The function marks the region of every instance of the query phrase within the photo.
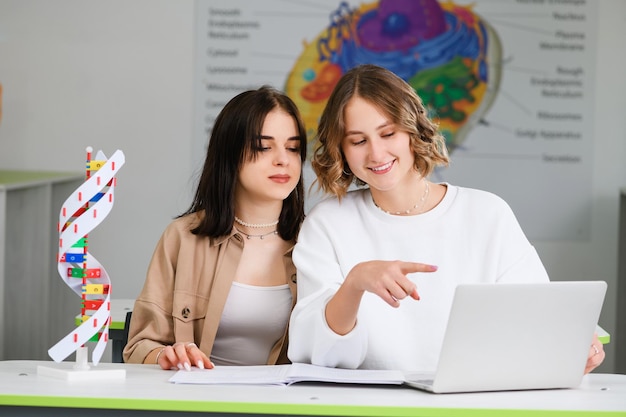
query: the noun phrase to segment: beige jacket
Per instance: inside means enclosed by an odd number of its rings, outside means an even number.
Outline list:
[[[128,363],[142,363],[148,354],[154,349],[179,342],[195,342],[209,357],[211,352],[222,313],[242,251],[244,239],[234,228],[230,235],[215,239],[193,235],[190,231],[193,222],[197,221],[197,215],[193,214],[176,219],[166,228],[157,245],[148,269],[145,284],[134,305],[127,344],[123,352],[124,361]],[[287,328],[284,334],[272,349],[267,364],[287,363]],[[293,246],[284,255],[284,263],[292,295],[292,308],[296,301],[296,271],[291,257]]]

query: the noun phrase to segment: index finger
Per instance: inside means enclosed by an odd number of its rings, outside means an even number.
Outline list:
[[[438,267],[435,265],[421,263],[411,262],[401,262],[400,267],[403,274],[418,272],[432,272],[437,271]]]

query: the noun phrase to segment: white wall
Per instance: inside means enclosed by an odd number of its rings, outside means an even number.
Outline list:
[[[620,189],[626,188],[626,79],[624,69],[626,62],[623,54],[624,48],[624,29],[626,25],[626,2],[618,0],[600,0],[595,114],[589,116],[595,118],[593,189],[594,199],[589,202],[592,206],[592,235],[589,242],[569,242],[565,241],[535,242],[538,251],[553,280],[606,280],[609,285],[600,322],[601,326],[611,333],[613,343],[606,346],[607,358],[599,371],[608,371],[613,369],[616,340],[619,336],[615,333],[617,300],[616,294],[617,278],[619,207]],[[626,341],[626,334],[621,334],[622,350]],[[559,198],[559,190],[554,190],[554,199]],[[537,204],[550,204],[550,201],[538,201]],[[621,323],[622,330],[626,323]]]
[[[114,207],[110,215],[90,236],[90,251],[104,266],[111,277],[115,298],[134,298],[140,291],[154,246],[166,224],[189,204],[190,182],[190,139],[192,127],[193,0],[114,0],[110,1],[54,0],[1,0],[0,5],[0,82],[3,86],[3,117],[0,123],[0,168],[6,169],[53,170],[84,172],[85,147],[90,145],[110,156],[117,148],[125,151],[126,163],[119,173]]]
[[[118,148],[126,153],[126,164],[119,173],[115,207],[100,227],[90,234],[90,251],[106,268],[113,281],[115,298],[134,298],[140,291],[152,250],[165,225],[189,205],[194,183],[191,155],[193,111],[193,93],[192,89],[194,4],[192,0],[0,0],[0,82],[3,86],[3,117],[0,123],[0,169],[55,170],[82,172],[85,146],[103,149],[108,156]],[[604,279],[610,284],[600,324],[615,338],[618,204],[619,189],[626,186],[626,81],[623,56],[626,21],[626,2],[619,0],[601,0],[599,36],[595,125],[593,219],[591,240],[587,242],[536,242],[537,248],[553,280]],[[614,360],[613,344],[609,344],[606,363],[599,370],[611,371]],[[551,202],[537,201],[539,205]]]

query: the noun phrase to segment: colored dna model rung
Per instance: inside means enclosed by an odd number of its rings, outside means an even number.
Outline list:
[[[113,206],[117,172],[123,166],[125,159],[123,152],[117,150],[108,160],[101,151],[92,160],[92,149],[87,147],[86,181],[66,199],[60,211],[58,226],[59,237],[58,260],[58,272],[66,284],[81,297],[81,324],[47,351],[49,355],[56,362],[62,361],[90,340],[97,343],[92,355],[92,361],[95,366],[99,363],[107,343],[110,321],[110,309],[111,281],[105,269],[88,251],[88,234],[106,218]]]

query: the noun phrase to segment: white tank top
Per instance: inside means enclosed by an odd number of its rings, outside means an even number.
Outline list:
[[[262,365],[266,364],[272,347],[283,335],[290,316],[292,300],[291,292],[287,284],[276,286],[254,286],[233,282],[229,295],[226,301],[211,354],[211,361],[217,365]]]

